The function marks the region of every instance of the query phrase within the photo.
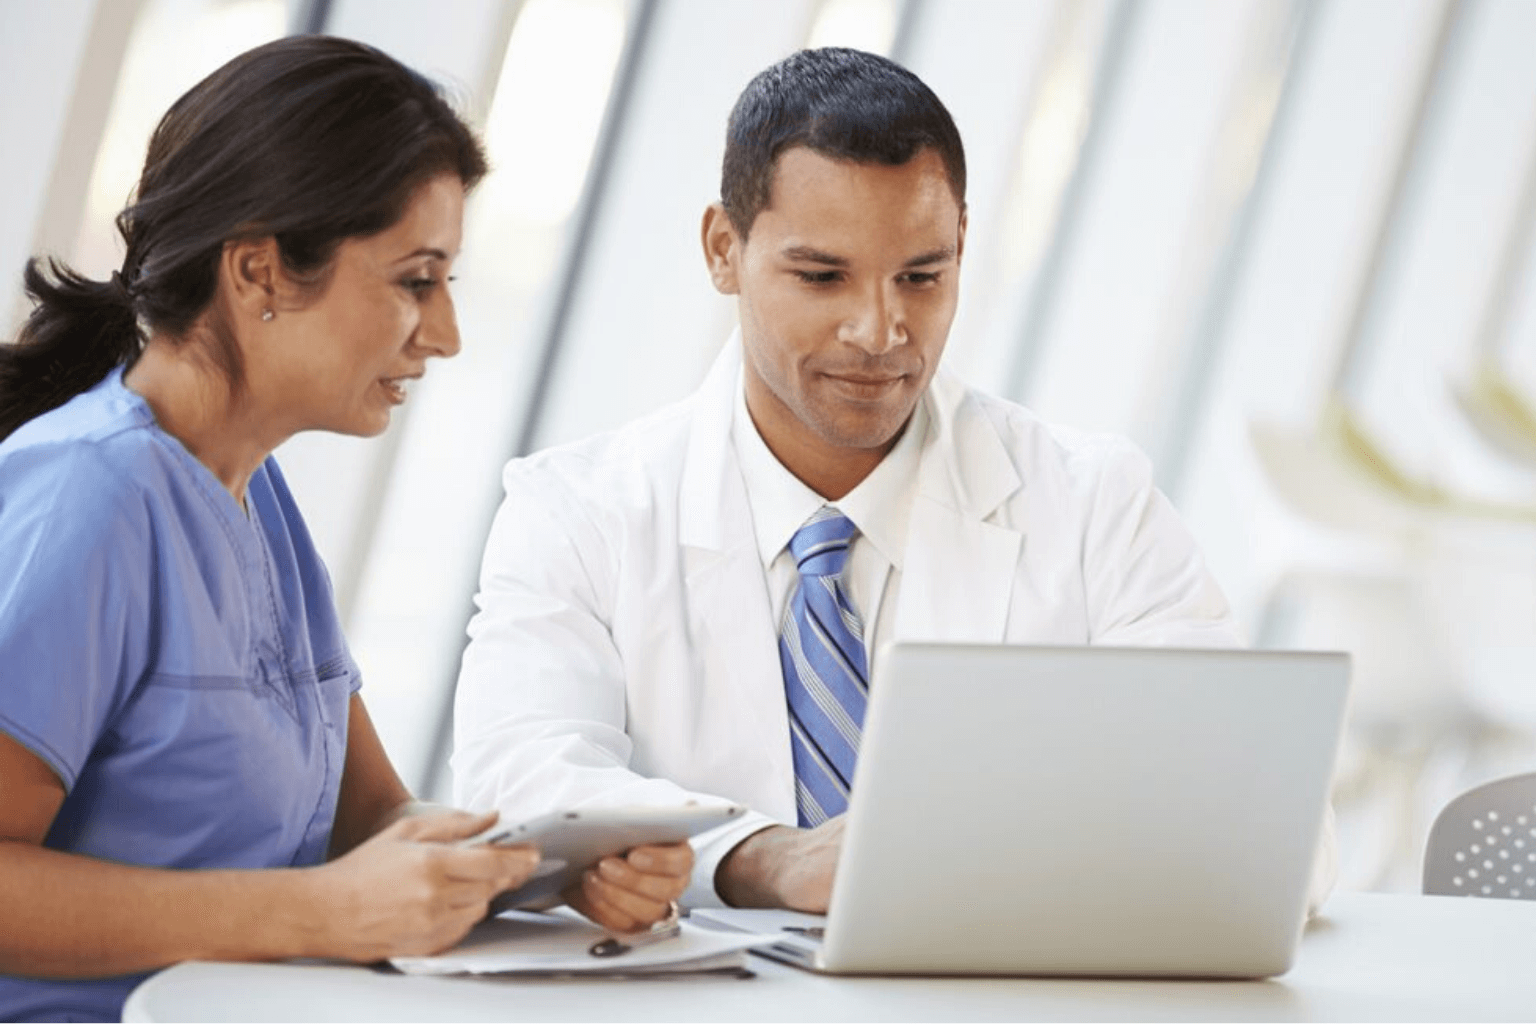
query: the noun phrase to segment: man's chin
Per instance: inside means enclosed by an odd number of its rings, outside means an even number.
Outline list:
[[[884,453],[892,447],[899,438],[912,414],[909,407],[904,413],[887,415],[876,418],[845,416],[816,425],[816,432],[826,443],[841,448]]]

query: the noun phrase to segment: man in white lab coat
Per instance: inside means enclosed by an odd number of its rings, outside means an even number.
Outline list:
[[[506,497],[491,531],[457,696],[453,764],[458,804],[520,818],[574,805],[669,804],[722,798],[748,805],[750,817],[699,839],[690,903],[825,909],[839,845],[848,766],[820,749],[802,685],[859,696],[880,668],[880,648],[897,639],[1074,644],[1236,645],[1227,604],[1170,504],[1153,486],[1149,462],[1125,441],[1049,427],[1022,407],[971,390],[938,367],[955,309],[966,231],[963,149],[947,110],[918,78],[883,58],[841,49],[796,53],[750,82],[730,117],[721,199],[704,214],[703,253],[717,290],[737,296],[740,325],[696,394],[616,432],[513,461],[505,470]],[[831,516],[851,531],[832,593],[856,653],[826,648],[843,680],[796,679],[809,622],[792,540],[807,522]],[[856,752],[860,704],[835,712]]]

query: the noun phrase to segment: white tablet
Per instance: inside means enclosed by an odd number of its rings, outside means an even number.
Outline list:
[[[464,841],[467,846],[485,843],[500,845],[532,844],[538,847],[543,858],[532,876],[521,886],[501,894],[492,901],[493,913],[509,909],[544,909],[562,903],[560,893],[579,879],[581,873],[608,856],[622,853],[636,846],[680,842],[739,818],[746,810],[740,805],[689,805],[674,807],[634,807],[600,808],[555,812],[511,826],[499,822],[484,833]]]

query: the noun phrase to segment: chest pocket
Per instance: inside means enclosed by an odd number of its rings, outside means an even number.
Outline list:
[[[261,679],[212,673],[190,677],[161,674],[148,680],[105,732],[70,799],[79,815],[81,852],[96,852],[132,862],[170,866],[274,867],[321,860],[334,816],[345,755],[347,706],[357,678],[348,658],[336,658],[317,670],[279,673],[269,662]],[[90,850],[99,837],[111,850]]]

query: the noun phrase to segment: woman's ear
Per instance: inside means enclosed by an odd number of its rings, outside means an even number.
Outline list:
[[[281,260],[275,239],[269,236],[264,238],[225,242],[220,263],[221,282],[237,315],[243,320],[247,318],[265,321],[273,320],[279,305],[280,293],[286,280],[282,272]]]
[[[724,295],[739,294],[739,265],[742,245],[735,229],[721,203],[715,201],[705,210],[701,230],[701,239],[707,267],[712,281],[717,291]]]

